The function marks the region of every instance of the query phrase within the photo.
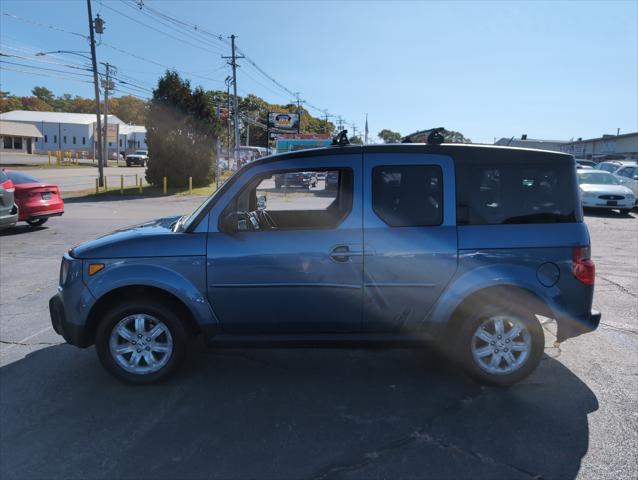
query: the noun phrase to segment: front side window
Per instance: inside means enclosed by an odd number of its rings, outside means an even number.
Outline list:
[[[224,231],[231,229],[237,231],[332,228],[336,228],[352,209],[353,183],[353,175],[350,169],[335,169],[333,170],[303,170],[279,172],[257,177],[230,202],[223,215]]]
[[[442,171],[439,166],[425,165],[407,165],[405,166],[382,166],[374,168],[372,174],[372,207],[377,216],[391,227],[441,226],[443,218],[443,186]]]

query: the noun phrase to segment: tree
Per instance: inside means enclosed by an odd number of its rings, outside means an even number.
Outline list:
[[[141,125],[145,123],[148,105],[146,101],[130,95],[126,95],[121,97],[110,99],[109,104],[109,111],[125,122],[131,124]]]
[[[146,175],[147,181],[153,185],[160,186],[163,181],[163,177],[167,177],[169,185],[179,187],[188,186],[188,178],[192,177],[194,186],[209,186],[214,177],[215,145],[221,128],[211,96],[199,88],[192,90],[189,81],[182,79],[176,71],[168,71],[159,80],[149,107],[145,125],[147,129],[146,139],[150,160]]]
[[[53,92],[47,88],[42,86],[35,86],[32,90],[32,94],[40,100],[50,105],[52,105],[55,99]]]
[[[384,143],[399,143],[401,140],[401,135],[399,132],[395,132],[388,129],[382,129],[378,134],[378,136],[382,139]]]
[[[360,136],[353,136],[349,138],[349,140],[351,144],[355,144],[362,145],[363,143],[363,142]]]

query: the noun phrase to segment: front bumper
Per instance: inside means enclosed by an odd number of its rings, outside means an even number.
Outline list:
[[[7,228],[13,227],[17,223],[19,215],[17,206],[14,205],[10,213],[4,216],[0,216],[0,230]]]
[[[634,207],[635,203],[634,199],[628,200],[628,199],[616,201],[616,205],[608,205],[606,200],[598,199],[582,199],[582,206],[585,208],[615,209],[629,209]]]
[[[589,315],[575,318],[576,317],[563,317],[557,319],[557,341],[562,342],[566,340],[597,329],[600,323],[601,317],[601,313],[595,310],[592,310]]]
[[[86,327],[74,324],[68,321],[63,303],[59,293],[49,299],[49,308],[52,326],[56,333],[62,336],[70,344],[84,348],[90,346],[92,342],[89,341],[89,336]]]

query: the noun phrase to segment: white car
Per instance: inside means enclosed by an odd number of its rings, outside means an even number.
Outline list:
[[[620,184],[619,180],[612,174],[604,171],[590,170],[581,170],[577,172],[582,205],[585,208],[592,208],[612,210],[618,210],[622,213],[627,214],[632,209],[636,202],[636,198],[633,192],[628,188]]]
[[[614,174],[621,184],[632,190],[635,196],[638,197],[638,164],[631,164],[629,165],[624,165],[615,171]]]

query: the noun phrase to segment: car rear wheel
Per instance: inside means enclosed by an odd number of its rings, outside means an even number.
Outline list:
[[[41,226],[48,221],[48,218],[36,218],[38,219],[26,220],[26,221],[29,225],[34,227]]]
[[[115,377],[128,383],[141,384],[155,383],[167,379],[177,369],[185,354],[187,338],[183,324],[170,307],[159,302],[141,301],[130,301],[115,307],[105,315],[96,332],[96,350],[102,365]]]
[[[537,367],[543,354],[545,343],[542,327],[534,315],[503,308],[489,308],[465,322],[461,330],[459,349],[461,359],[468,373],[481,383],[497,386],[509,386],[525,378]]]

